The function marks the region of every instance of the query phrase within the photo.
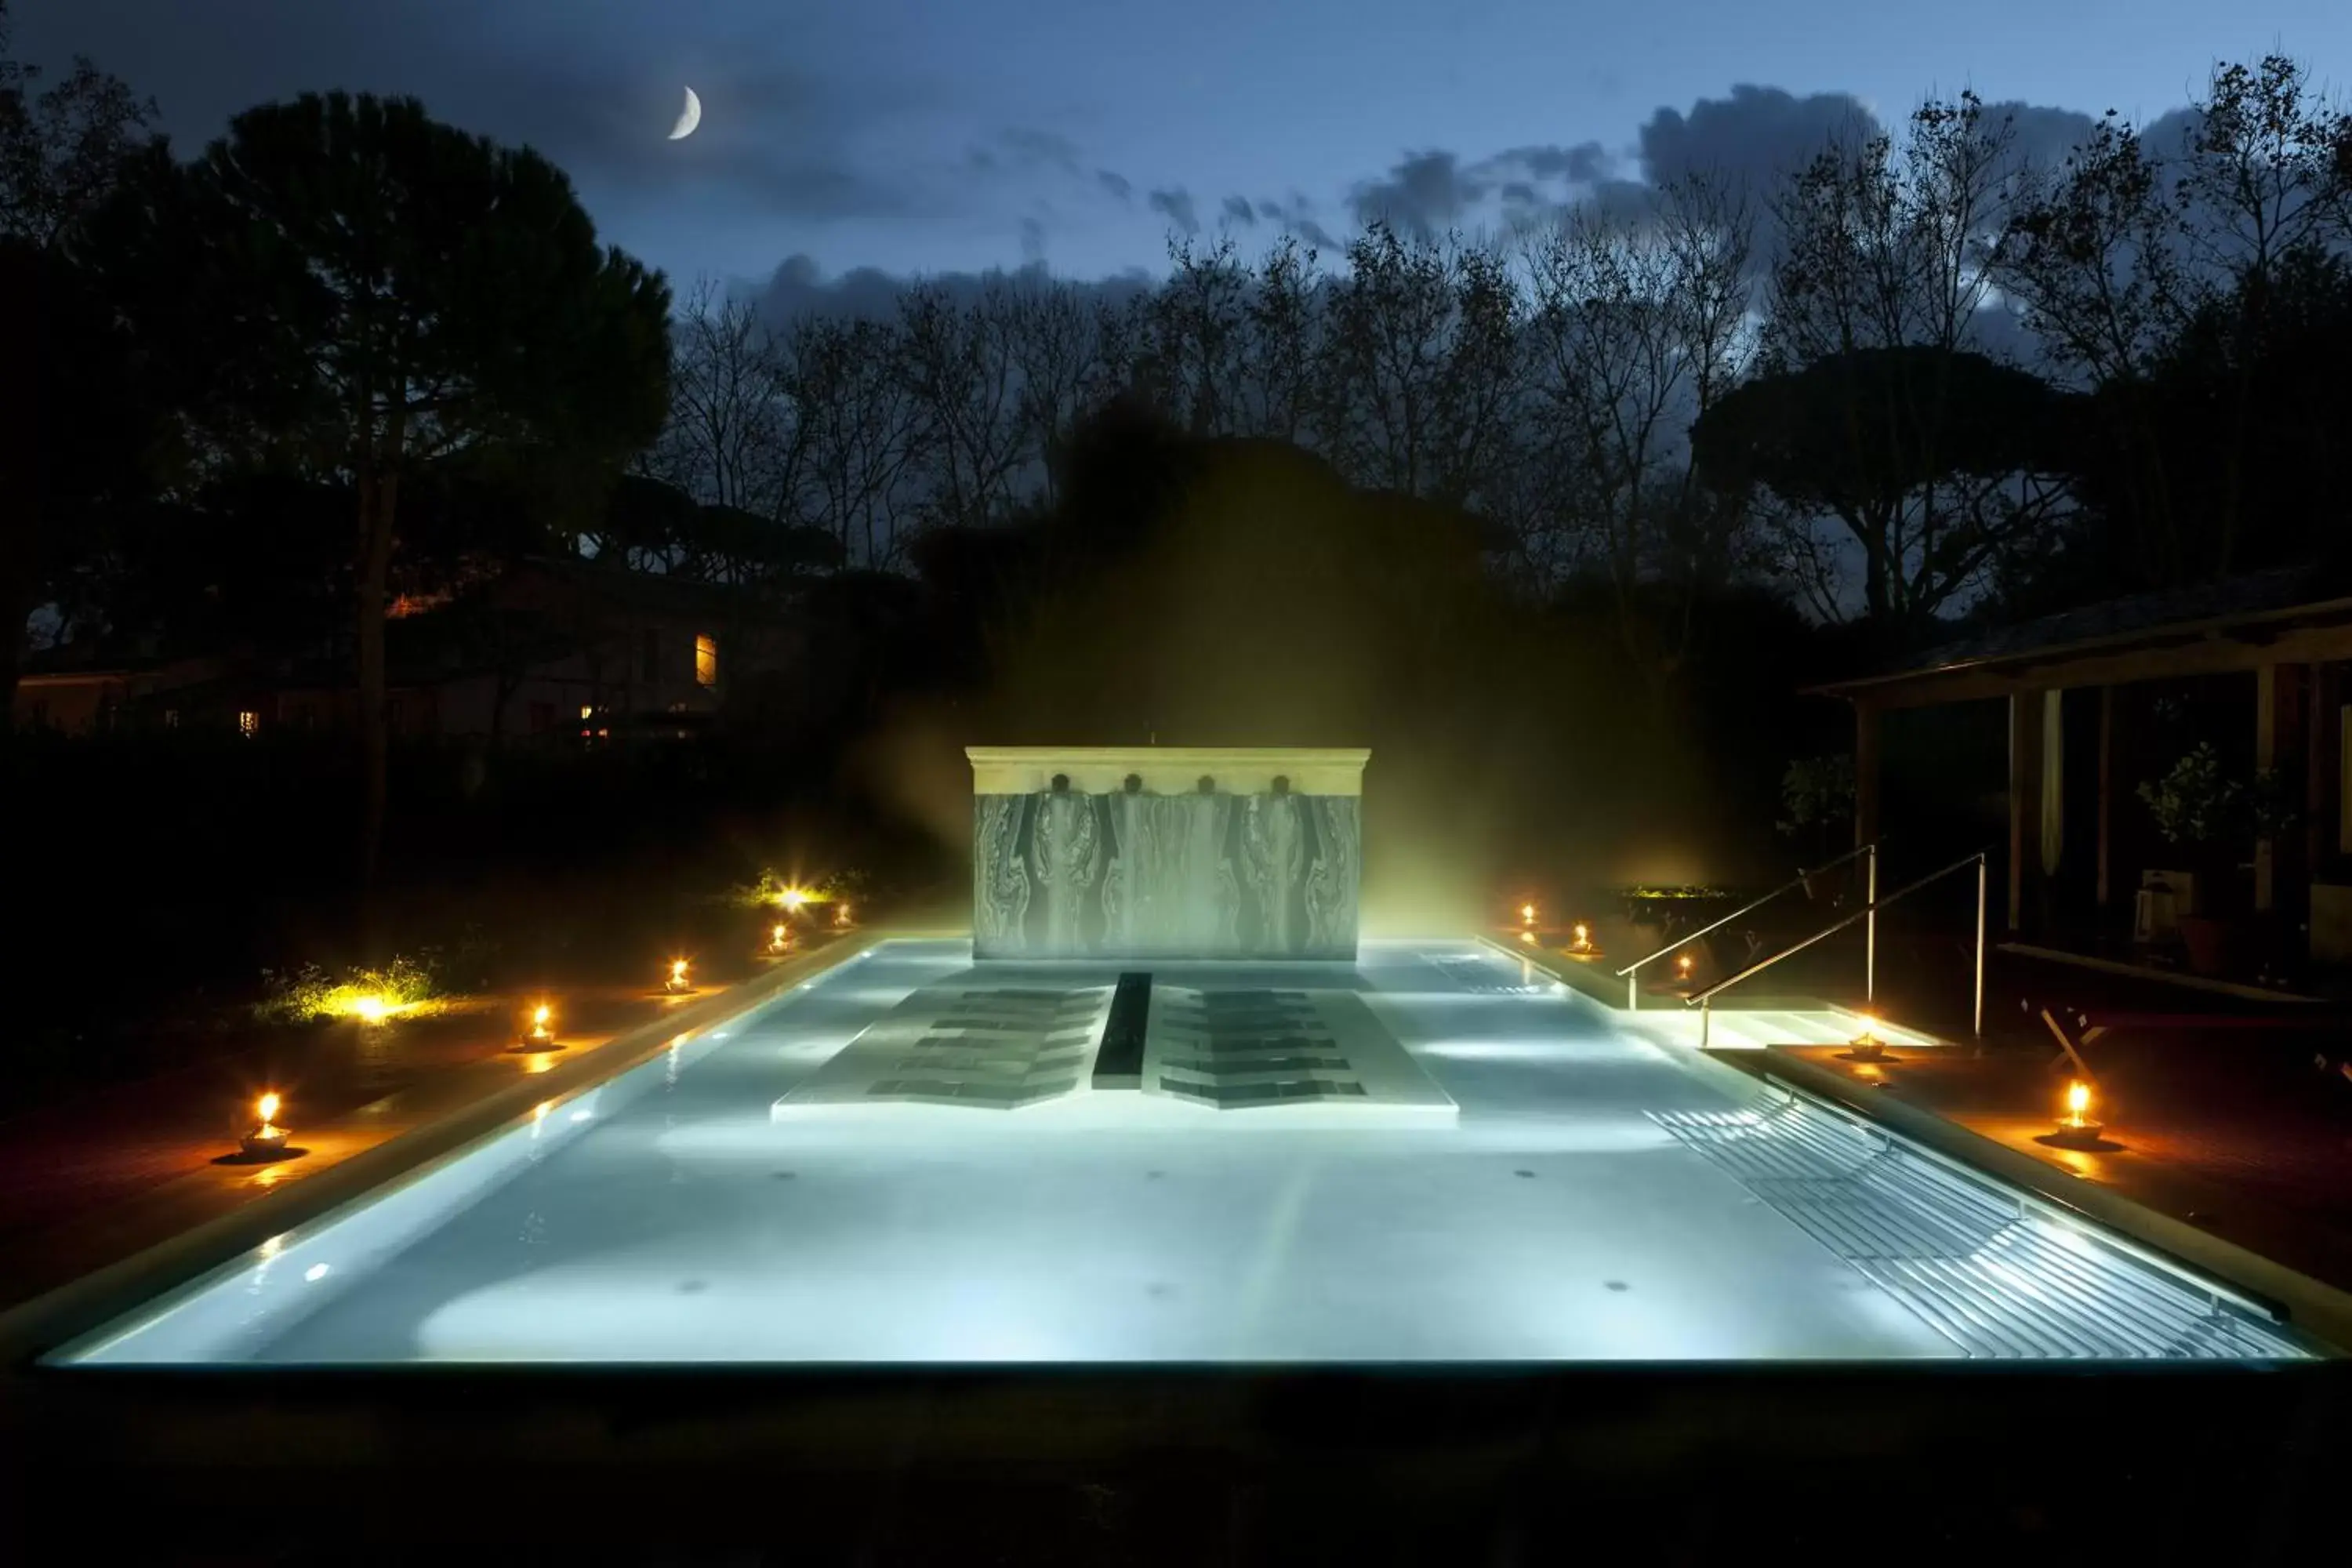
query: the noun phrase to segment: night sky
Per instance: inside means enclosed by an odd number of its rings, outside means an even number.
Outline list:
[[[1933,8],[1874,0],[1654,0],[1599,7],[1554,0],[1199,0],[1181,7],[1125,0],[21,0],[14,6],[20,55],[49,66],[83,52],[160,101],[163,125],[188,153],[249,103],[332,87],[416,93],[443,120],[542,150],[569,170],[604,234],[677,279],[782,279],[800,290],[859,268],[936,274],[1041,262],[1079,279],[1161,268],[1171,230],[1231,231],[1251,250],[1286,229],[1328,245],[1376,211],[1405,228],[1496,226],[1515,209],[1580,198],[1611,181],[1653,180],[1689,162],[1766,170],[1801,156],[1858,110],[1899,118],[1924,94],[1973,87],[1990,102],[2018,104],[2026,142],[2060,151],[2104,108],[2148,121],[2185,102],[2213,62],[2284,47],[2327,80],[2352,62],[2352,6],[2342,0],[2136,0],[2126,7],[2054,0],[1993,0]],[[703,129],[682,143],[664,140],[688,83],[704,98]]]

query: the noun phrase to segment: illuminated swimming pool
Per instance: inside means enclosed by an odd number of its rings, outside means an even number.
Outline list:
[[[52,1354],[72,1364],[527,1363],[1403,1363],[2069,1357],[2301,1359],[2309,1349],[2257,1307],[1877,1132],[1621,1027],[1619,1017],[1474,942],[1366,943],[1357,963],[1154,963],[1147,1041],[1128,1072],[1094,1055],[1119,994],[1115,967],[971,965],[968,942],[897,940],[324,1217]]]

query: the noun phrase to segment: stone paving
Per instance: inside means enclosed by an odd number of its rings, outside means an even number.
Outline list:
[[[373,1027],[343,1021],[300,1030],[272,1031],[169,1072],[0,1120],[0,1309],[15,1304],[240,1205],[268,1196],[427,1121],[598,1046],[679,1004],[643,984],[571,988],[557,994],[560,1053],[514,1053],[517,1023],[537,994],[476,997],[443,1015]],[[238,1135],[250,1125],[255,1097],[268,1088],[286,1096],[281,1116],[304,1155],[269,1165],[228,1163]],[[702,965],[700,994],[759,972],[756,959]]]

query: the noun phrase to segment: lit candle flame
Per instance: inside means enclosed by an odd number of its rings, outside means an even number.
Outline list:
[[[268,1092],[259,1097],[257,1106],[260,1121],[265,1130],[271,1124],[281,1104],[281,1098],[277,1092]]]
[[[542,1004],[535,1008],[532,1017],[533,1026],[543,1033],[551,1020],[551,1009],[548,1005]]]
[[[2088,1086],[2080,1080],[2071,1082],[2066,1092],[2066,1102],[2071,1121],[2078,1125],[2083,1122],[2091,1101],[2091,1094]]]
[[[1678,969],[1684,976],[1688,976],[1694,968],[1695,959],[1688,952],[1678,956],[1676,961]]]
[[[772,927],[772,946],[781,948],[786,945],[788,938],[788,928],[784,923],[779,922]]]
[[[1523,921],[1532,924],[1537,917],[1537,906],[1530,902],[1522,905],[1520,911]]]
[[[673,961],[670,969],[670,980],[673,984],[682,984],[686,982],[688,965],[688,960],[681,958]]]
[[[1573,945],[1580,950],[1589,948],[1591,944],[1589,928],[1585,923],[1578,922],[1572,928]]]
[[[845,927],[851,924],[851,907],[845,903],[837,907],[835,922],[837,926]]]

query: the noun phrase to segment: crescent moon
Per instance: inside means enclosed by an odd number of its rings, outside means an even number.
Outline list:
[[[685,100],[683,110],[667,139],[674,141],[683,139],[693,133],[698,125],[701,116],[701,104],[698,96],[689,86],[685,91]]]

